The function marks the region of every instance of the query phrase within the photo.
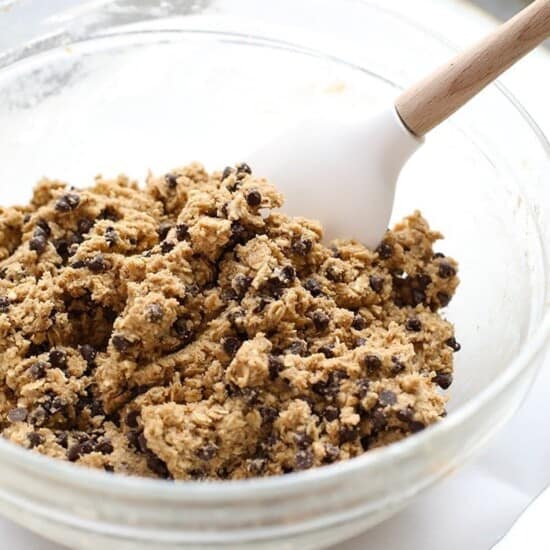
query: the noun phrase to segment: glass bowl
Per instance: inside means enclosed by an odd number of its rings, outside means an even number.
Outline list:
[[[456,381],[453,386],[447,419],[403,441],[343,463],[276,478],[212,483],[163,481],[121,477],[57,462],[0,440],[0,511],[14,521],[73,548],[140,549],[235,547],[274,548],[320,548],[352,536],[390,516],[474,454],[519,407],[541,362],[550,331],[549,298],[550,191],[548,186],[550,146],[532,119],[504,87],[496,84],[434,132],[405,169],[399,182],[395,218],[420,208],[432,225],[446,234],[444,250],[460,260],[462,285],[446,314],[455,324],[462,350],[456,357]],[[0,15],[6,23],[0,42],[0,204],[26,200],[35,181],[43,175],[58,177],[78,186],[89,184],[96,173],[113,174],[123,171],[142,179],[149,168],[157,173],[196,158],[211,168],[244,159],[247,151],[297,119],[329,111],[343,118],[362,115],[395,97],[399,89],[449,56],[453,48],[439,37],[376,4],[350,0],[280,0],[276,3],[241,0],[133,0],[46,3],[30,0]]]

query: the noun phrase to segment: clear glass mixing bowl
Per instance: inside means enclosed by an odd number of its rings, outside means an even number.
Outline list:
[[[517,408],[531,384],[549,336],[550,227],[549,144],[530,117],[504,88],[494,85],[431,136],[403,172],[399,185],[395,218],[420,207],[433,226],[446,234],[445,250],[460,260],[462,284],[448,311],[463,347],[457,358],[448,417],[444,421],[404,441],[344,463],[279,478],[219,483],[176,483],[114,476],[50,460],[0,440],[0,512],[47,537],[76,548],[143,549],[228,547],[283,548],[319,548],[344,539],[388,517],[411,501],[418,493],[459,466],[489,439]],[[399,89],[447,57],[453,49],[436,35],[375,4],[351,0],[280,0],[276,2],[245,0],[128,0],[76,2],[28,0],[1,14],[0,93],[0,204],[27,199],[33,184],[42,175],[57,176],[76,185],[87,185],[98,171],[110,175],[124,170],[141,179],[148,168],[158,172],[195,158],[217,168],[242,159],[250,148],[299,118],[329,111],[351,118],[392,99]]]

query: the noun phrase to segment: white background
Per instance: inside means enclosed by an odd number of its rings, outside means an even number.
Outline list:
[[[516,416],[491,444],[490,448],[470,464],[423,495],[408,509],[353,541],[341,544],[336,550],[488,550],[510,527],[525,507],[550,481],[550,439],[548,432],[548,420],[550,416],[550,402],[546,388],[550,388],[550,361],[547,357],[546,365],[539,375],[526,402]],[[385,5],[436,29],[457,45],[466,45],[492,28],[497,23],[468,2],[457,0],[377,0]],[[538,50],[501,78],[550,137],[550,53]],[[61,546],[47,542],[7,521],[0,519],[0,548],[8,550],[60,550]],[[550,536],[542,525],[536,539],[541,545],[536,547],[530,545],[529,550],[550,549]]]

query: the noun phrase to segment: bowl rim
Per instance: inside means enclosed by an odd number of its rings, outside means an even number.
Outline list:
[[[262,477],[239,480],[207,481],[186,480],[176,481],[114,474],[56,459],[28,450],[0,437],[0,460],[5,459],[28,471],[39,472],[41,477],[46,477],[63,485],[76,486],[104,494],[115,496],[141,496],[167,502],[177,501],[185,502],[190,500],[203,503],[215,502],[252,501],[272,493],[301,492],[312,485],[324,484],[337,481],[339,477],[352,475],[359,471],[363,473],[385,462],[392,462],[412,455],[436,436],[452,429],[474,415],[488,402],[494,399],[510,385],[539,353],[544,354],[544,346],[550,336],[550,304],[545,302],[540,323],[515,357],[495,379],[474,398],[459,407],[443,421],[430,426],[423,431],[387,446],[373,450],[344,461],[282,476]],[[492,84],[519,114],[536,137],[550,162],[550,141],[531,115],[508,88],[498,80]],[[249,40],[253,38],[277,47],[311,55],[349,66],[383,79],[366,68],[317,49],[306,48],[294,43],[265,37],[247,35],[241,35]],[[418,30],[422,31],[438,42],[456,51],[457,47],[444,36],[400,13],[382,6],[363,2]],[[33,51],[41,39],[33,39],[33,49],[26,49],[26,55],[13,59],[15,64],[28,57],[33,57]],[[2,69],[12,66],[11,60]],[[160,34],[171,29],[159,29]],[[239,33],[225,33],[234,36]],[[101,33],[100,38],[108,34]]]

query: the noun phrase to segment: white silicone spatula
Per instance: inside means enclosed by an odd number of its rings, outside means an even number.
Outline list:
[[[379,243],[387,227],[392,212],[396,182],[403,165],[422,143],[424,135],[450,116],[508,68],[550,36],[550,0],[536,0],[484,39],[459,55],[427,77],[403,92],[394,103],[367,120],[347,125],[322,120],[306,122],[282,135],[248,158],[255,172],[271,179],[286,196],[285,209],[288,213],[320,220],[325,228],[325,239],[353,237],[373,248]],[[550,67],[545,81],[550,78]]]

